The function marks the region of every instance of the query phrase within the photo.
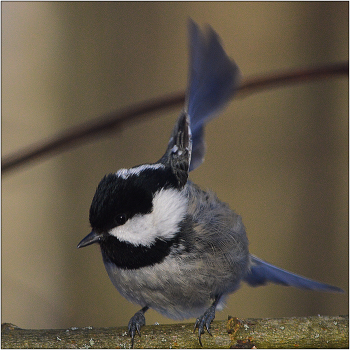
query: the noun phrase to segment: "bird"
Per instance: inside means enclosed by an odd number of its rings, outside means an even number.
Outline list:
[[[150,308],[169,318],[177,320],[196,318],[194,333],[198,328],[198,342],[202,346],[201,336],[207,331],[211,336],[210,326],[215,316],[215,311],[223,308],[228,295],[240,288],[242,281],[253,287],[271,283],[327,292],[343,292],[340,288],[303,277],[275,266],[251,254],[248,248],[248,240],[241,216],[236,213],[211,190],[203,190],[189,179],[189,173],[201,165],[205,156],[204,127],[227,104],[239,87],[241,74],[236,62],[226,54],[218,34],[208,25],[202,30],[193,20],[188,22],[190,57],[188,86],[184,107],[175,124],[164,155],[156,163],[146,163],[127,169],[123,168],[104,176],[100,182],[93,197],[89,213],[89,219],[92,230],[78,245],[78,249],[96,243],[100,246],[104,265],[111,281],[120,294],[129,301],[142,307],[129,321],[128,330],[133,348],[135,335],[141,336],[141,327],[145,325],[145,313]]]

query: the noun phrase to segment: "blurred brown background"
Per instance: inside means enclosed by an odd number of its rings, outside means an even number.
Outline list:
[[[2,2],[2,154],[6,155],[27,145],[44,139],[78,123],[142,100],[185,89],[187,80],[187,18],[191,17],[200,24],[209,23],[219,34],[229,55],[235,59],[245,76],[279,70],[348,60],[348,2],[39,2]],[[277,88],[234,100],[207,128],[206,137],[208,149],[205,163],[190,176],[204,188],[210,188],[244,218],[252,253],[284,268],[343,288],[347,292],[342,295],[304,291],[272,285],[255,289],[245,286],[229,298],[228,307],[217,315],[217,319],[226,319],[228,314],[240,317],[276,317],[324,314],[335,315],[348,313],[348,79],[343,77]],[[171,130],[181,107],[135,124],[105,138],[95,139],[89,143],[51,158],[25,166],[2,177],[2,322],[11,322],[23,328],[58,328],[76,326],[124,326],[139,306],[132,305],[120,296],[109,281],[97,246],[76,250],[76,244],[89,232],[88,211],[96,187],[103,175],[121,168],[158,160],[166,147]],[[147,324],[173,322],[150,310],[146,316]]]

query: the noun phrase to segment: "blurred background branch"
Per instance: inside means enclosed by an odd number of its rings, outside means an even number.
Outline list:
[[[2,174],[14,169],[19,166],[42,157],[56,154],[76,146],[80,143],[87,142],[96,137],[113,132],[117,129],[125,127],[127,124],[135,122],[140,118],[149,117],[151,113],[165,109],[177,107],[184,104],[185,92],[179,92],[148,100],[99,117],[95,118],[90,121],[72,127],[52,137],[29,146],[12,154],[4,156],[2,160]],[[303,68],[281,72],[275,72],[262,76],[258,76],[244,79],[238,91],[238,97],[244,97],[248,95],[262,90],[294,83],[301,83],[316,79],[321,79],[333,77],[340,75],[348,75],[349,71],[349,62],[342,62],[340,63],[330,64],[315,68]]]

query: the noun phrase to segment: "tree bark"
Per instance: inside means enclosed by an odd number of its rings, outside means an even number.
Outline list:
[[[202,335],[202,341],[204,348],[349,348],[349,321],[348,316],[331,317],[327,316],[313,316],[311,317],[299,317],[272,319],[241,319],[229,317],[228,321],[213,321],[211,328],[212,337],[207,334]],[[1,342],[2,348],[130,348],[131,342],[126,327],[110,328],[95,328],[91,327],[79,328],[74,327],[61,330],[31,330],[23,329],[5,322],[2,326],[2,337]],[[141,337],[136,336],[134,344],[135,348],[200,348],[198,340],[198,333],[193,333],[193,324],[188,323],[184,324],[143,326]]]

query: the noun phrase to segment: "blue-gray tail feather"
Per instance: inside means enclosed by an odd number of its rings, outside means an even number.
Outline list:
[[[197,24],[190,20],[189,23],[190,47],[190,60],[189,85],[186,104],[186,108],[190,118],[192,137],[192,156],[190,170],[194,169],[202,163],[205,151],[204,136],[204,126],[214,115],[218,111],[229,101],[238,86],[240,75],[238,66],[226,54],[215,31],[209,25],[204,32],[200,30]]]
[[[186,101],[185,112],[189,113],[192,138],[192,154],[190,166],[190,171],[193,170],[203,162],[205,152],[204,131],[205,124],[211,120],[215,115],[230,99],[239,85],[240,75],[239,69],[235,62],[228,57],[220,43],[220,39],[214,30],[209,25],[204,32],[200,30],[197,24],[190,20],[189,25],[190,47],[190,61],[189,86]],[[340,288],[315,281],[279,268],[251,255],[251,259],[252,265],[250,270],[244,278],[244,281],[253,286],[263,285],[269,282],[300,288],[330,292],[343,292]]]
[[[243,280],[250,285],[255,287],[256,286],[264,285],[269,282],[270,282],[287,286],[291,286],[304,289],[315,290],[327,292],[344,292],[343,290],[337,287],[327,284],[312,280],[302,276],[292,273],[268,263],[252,255],[251,256],[251,261],[252,263],[250,271],[246,275]]]

